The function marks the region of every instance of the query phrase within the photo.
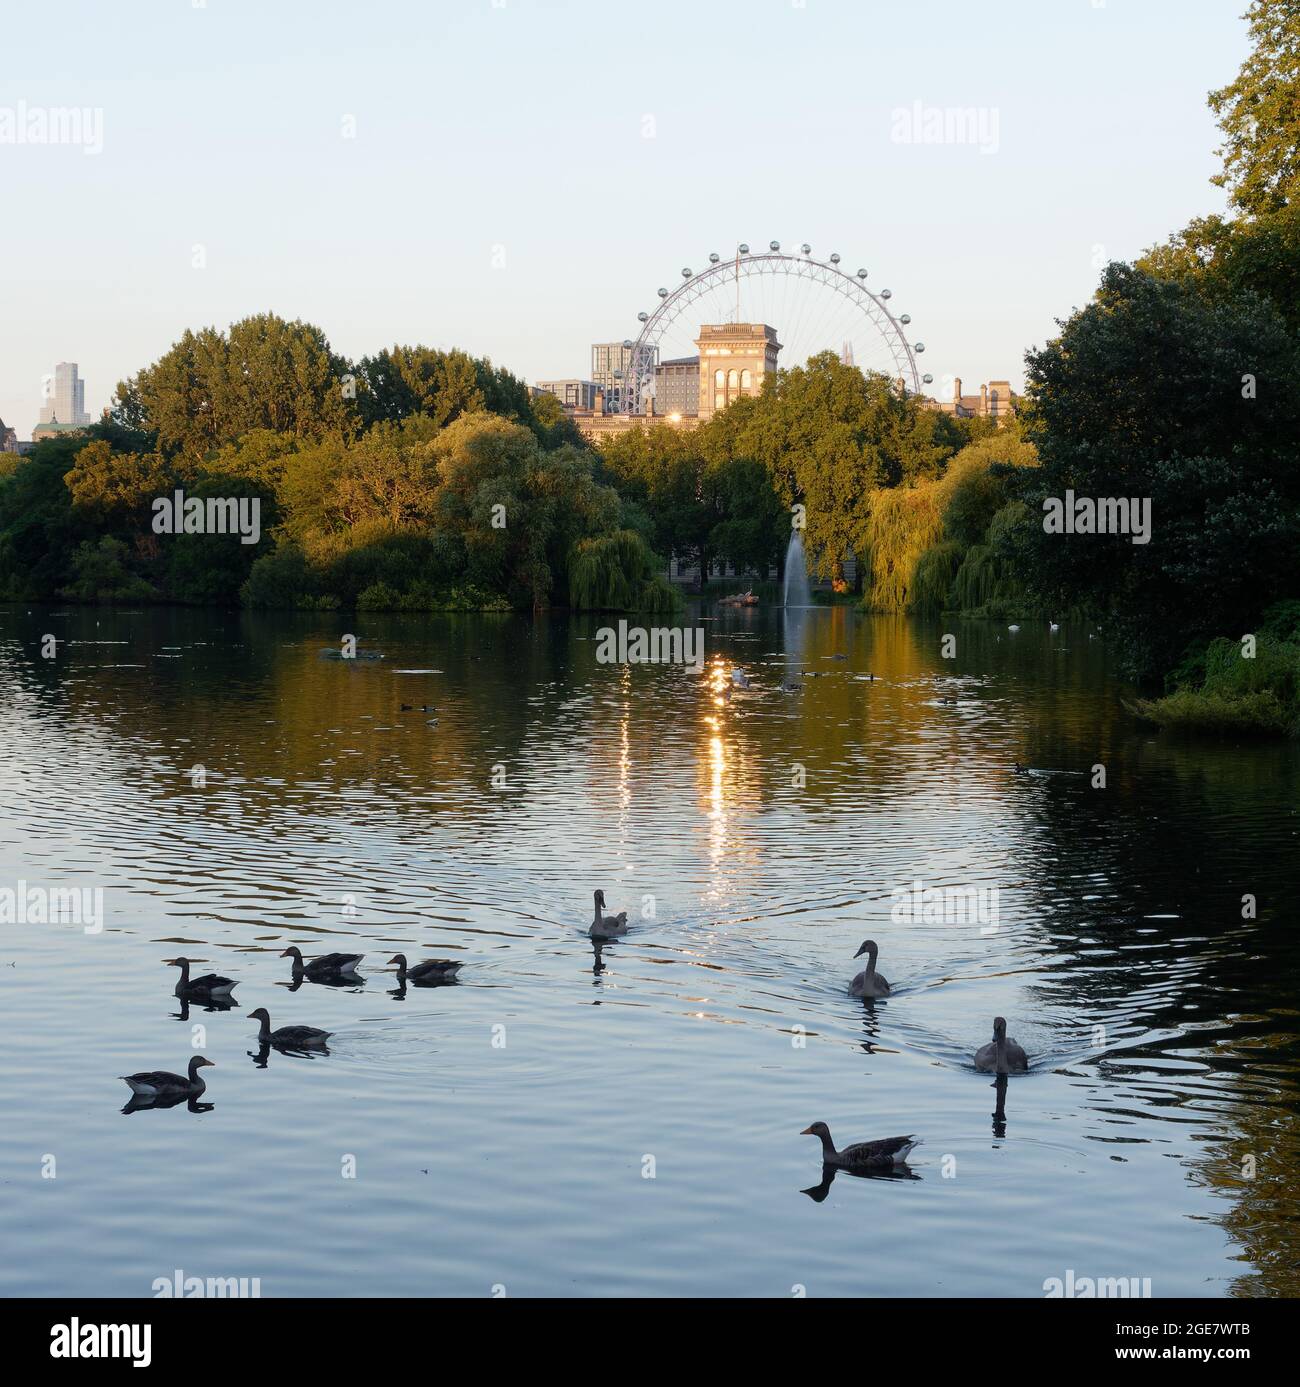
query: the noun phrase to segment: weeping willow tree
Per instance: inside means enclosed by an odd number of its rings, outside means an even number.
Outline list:
[[[626,529],[579,541],[572,548],[569,559],[569,597],[572,608],[583,610],[663,612],[673,610],[681,602],[678,593],[663,577],[654,572],[654,560],[642,537],[634,531]]]
[[[926,551],[918,561],[914,574],[909,604],[912,610],[928,614],[938,613],[948,608],[954,581],[963,561],[962,545],[948,539]]]
[[[923,482],[913,486],[876,490],[870,497],[866,529],[866,557],[869,569],[869,581],[863,605],[872,610],[897,611],[907,609],[912,599],[918,565],[923,555],[944,539],[937,483]]]

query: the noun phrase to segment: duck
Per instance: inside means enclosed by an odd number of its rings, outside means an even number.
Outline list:
[[[404,703],[399,705],[399,711],[404,712],[418,711],[426,713],[435,712],[437,707],[430,705],[409,705]]]
[[[864,940],[854,957],[859,957],[865,953],[869,956],[866,968],[852,979],[849,989],[850,996],[865,998],[886,997],[891,993],[890,983],[881,975],[876,973],[876,964],[878,953],[878,946],[874,940]]]
[[[1013,1039],[1008,1039],[1006,1033],[1007,1023],[1004,1017],[994,1017],[993,1028],[993,1040],[978,1049],[974,1057],[975,1068],[983,1072],[994,1072],[1001,1075],[1028,1071],[1028,1060],[1025,1050]]]
[[[389,963],[398,966],[398,984],[427,985],[442,982],[452,982],[462,966],[462,962],[445,959],[433,959],[420,962],[408,968],[406,955],[399,953],[390,958]]]
[[[197,1071],[203,1067],[215,1067],[215,1063],[201,1056],[192,1056],[188,1066],[188,1076],[165,1071],[148,1071],[120,1077],[127,1083],[136,1097],[147,1099],[172,1096],[188,1096],[195,1097],[205,1092],[206,1084]]]
[[[592,937],[608,937],[624,933],[628,930],[626,910],[615,916],[607,916],[602,913],[605,902],[604,892],[598,889],[594,893],[594,919],[589,932]]]
[[[1017,775],[1028,775],[1030,768],[1016,761],[1013,764],[1013,773]]]
[[[217,998],[228,998],[237,984],[234,980],[217,974],[207,974],[191,979],[189,973],[190,961],[183,956],[170,961],[168,965],[180,967],[181,974],[174,991],[177,997]]]
[[[823,1165],[848,1170],[883,1170],[905,1165],[908,1154],[919,1144],[917,1139],[910,1135],[856,1143],[838,1151],[834,1145],[827,1124],[818,1120],[799,1134],[816,1136],[821,1140]]]
[[[305,963],[300,950],[295,946],[289,946],[280,956],[293,958],[293,975],[296,981],[304,977],[316,981],[355,975],[357,966],[365,955],[359,954],[331,953],[317,957]]]
[[[1007,627],[1008,632],[1017,632],[1020,630],[1020,626],[1017,624],[1012,624]]]
[[[298,1049],[323,1047],[331,1032],[308,1026],[287,1026],[271,1031],[268,1011],[264,1008],[259,1008],[248,1014],[250,1019],[256,1019],[260,1021],[259,1043]]]

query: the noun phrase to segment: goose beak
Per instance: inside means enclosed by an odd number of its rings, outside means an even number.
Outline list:
[[[810,1126],[809,1128],[804,1129],[799,1133],[802,1135],[809,1135],[814,1134],[813,1130]]]
[[[860,956],[866,951],[865,947],[861,947],[855,952],[854,959]]]
[[[206,1060],[203,1060],[199,1066],[200,1067],[216,1067],[215,1062]]]

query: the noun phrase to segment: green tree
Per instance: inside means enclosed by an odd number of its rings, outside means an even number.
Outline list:
[[[1264,215],[1292,204],[1300,181],[1300,43],[1300,12],[1294,0],[1253,0],[1246,15],[1253,47],[1235,80],[1208,97],[1225,140],[1219,152],[1224,170],[1211,181],[1228,189],[1235,205],[1250,215]]]

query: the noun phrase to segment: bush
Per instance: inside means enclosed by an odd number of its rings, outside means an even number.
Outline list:
[[[1260,634],[1253,659],[1244,657],[1241,642],[1222,637],[1211,642],[1202,655],[1187,654],[1176,670],[1188,682],[1161,699],[1136,701],[1130,711],[1156,725],[1186,730],[1282,735],[1300,732],[1300,645]]]
[[[130,571],[128,564],[130,552],[126,543],[105,535],[98,541],[84,541],[73,554],[70,582],[60,590],[60,595],[82,602],[107,603],[117,601],[150,601],[158,595],[149,584]]]
[[[914,576],[910,606],[913,611],[930,614],[941,612],[947,608],[954,581],[963,561],[961,544],[948,539],[926,551],[917,564]]]

